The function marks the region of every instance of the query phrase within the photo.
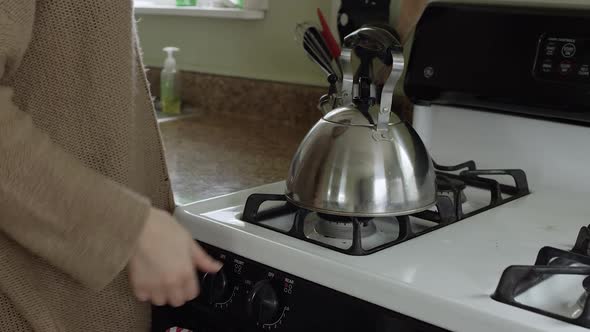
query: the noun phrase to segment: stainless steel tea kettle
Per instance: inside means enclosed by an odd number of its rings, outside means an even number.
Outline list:
[[[436,203],[435,173],[431,159],[420,137],[410,125],[402,121],[391,111],[394,90],[403,73],[404,63],[402,45],[388,31],[379,28],[370,27],[357,30],[345,38],[341,59],[344,72],[341,95],[334,99],[343,106],[330,111],[312,128],[300,145],[292,161],[287,182],[287,199],[296,206],[322,213],[345,216],[366,217],[407,215],[428,209]],[[374,85],[367,89],[362,86],[364,78],[354,74],[352,67],[353,52],[361,57],[361,67],[379,58],[393,67],[382,91],[380,104],[371,103],[376,93]],[[370,96],[363,96],[361,91],[370,91]]]

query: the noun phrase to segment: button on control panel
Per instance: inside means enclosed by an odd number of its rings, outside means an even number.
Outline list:
[[[544,35],[540,39],[533,72],[535,77],[539,79],[565,83],[586,83],[590,84],[590,38],[583,38],[567,36],[551,35]]]
[[[571,58],[575,56],[577,48],[575,44],[576,43],[566,43],[566,44],[562,46],[561,51],[562,56],[566,58]]]

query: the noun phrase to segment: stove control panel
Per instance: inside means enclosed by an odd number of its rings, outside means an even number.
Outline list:
[[[243,258],[203,244],[211,255],[224,263],[224,267],[219,273],[212,275],[206,274],[202,279],[202,295],[191,305],[197,309],[203,306],[231,317],[236,321],[240,321],[243,326],[248,326],[262,330],[275,330],[281,327],[288,318],[290,310],[294,305],[294,295],[296,284],[294,277],[253,263]]]
[[[218,274],[207,274],[201,277],[201,294],[196,300],[180,308],[162,307],[155,307],[153,311],[153,332],[163,332],[172,327],[178,327],[197,332],[251,332],[274,331],[280,332],[305,331],[312,332],[316,331],[417,332],[440,332],[444,330],[406,316],[398,314],[361,300],[319,285],[215,247],[200,243],[210,254],[224,263],[223,269]],[[362,287],[362,285],[351,285],[351,287]]]
[[[430,1],[415,29],[415,35],[409,57],[404,87],[406,95],[415,103],[425,105],[450,105],[467,109],[479,109],[534,117],[552,121],[575,122],[586,126],[590,124],[590,15],[590,8],[558,8],[561,6],[526,6],[500,4],[496,2],[458,3],[446,1]]]
[[[583,83],[590,84],[590,38],[581,38],[570,36],[545,34],[540,39],[535,62],[534,73],[535,77],[539,79],[560,82]]]

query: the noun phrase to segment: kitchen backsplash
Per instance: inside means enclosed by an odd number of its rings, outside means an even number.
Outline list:
[[[317,107],[319,98],[327,92],[327,88],[319,87],[224,76],[183,71],[181,75],[182,83],[182,90],[181,95],[184,103],[193,107],[206,114],[230,114],[237,119],[244,118],[291,125],[310,127],[321,118],[321,114]],[[159,95],[160,77],[160,68],[149,68],[147,74],[154,97]],[[402,117],[406,119],[411,119],[411,105],[403,98],[398,98],[396,109],[401,109]]]
[[[296,125],[312,125],[322,116],[317,107],[318,100],[325,92],[325,88],[231,77],[183,71],[181,75],[182,85],[181,97],[184,103],[198,109],[203,113],[213,115],[221,113],[230,114],[238,118],[247,118]],[[153,96],[159,96],[159,83],[160,68],[150,68],[148,74]]]

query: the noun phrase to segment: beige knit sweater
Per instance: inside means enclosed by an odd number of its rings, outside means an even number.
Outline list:
[[[137,303],[130,290],[124,269],[146,218],[150,203],[164,209],[172,209],[172,202],[159,135],[140,57],[134,24],[132,0],[0,0],[0,331],[146,331],[149,327],[149,305]]]

